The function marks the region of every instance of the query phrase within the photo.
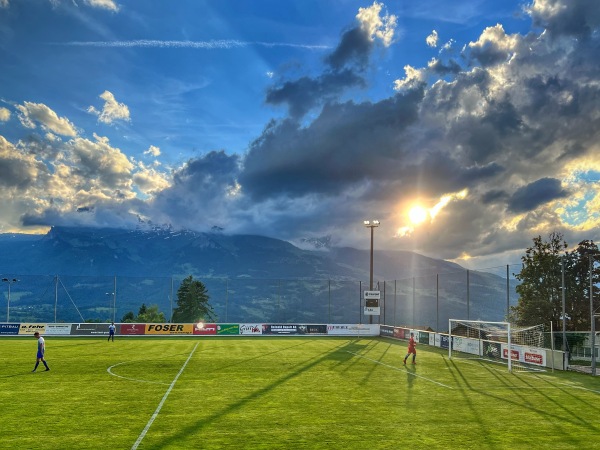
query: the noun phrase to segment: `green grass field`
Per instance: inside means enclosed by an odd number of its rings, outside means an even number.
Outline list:
[[[449,360],[445,351],[419,345],[417,365],[402,366],[406,343],[382,338],[355,339],[330,337],[118,338],[111,344],[100,338],[46,338],[46,357],[52,371],[31,373],[35,361],[36,339],[8,338],[0,340],[2,363],[0,370],[2,414],[0,422],[0,449],[227,449],[393,449],[397,448],[470,449],[583,449],[600,448],[600,379],[574,373],[508,373],[504,366],[469,360]]]

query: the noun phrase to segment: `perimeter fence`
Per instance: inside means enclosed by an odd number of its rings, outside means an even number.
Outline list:
[[[427,328],[438,331],[446,330],[449,318],[497,321],[505,320],[510,307],[518,303],[514,273],[520,271],[520,264],[480,270],[460,270],[442,273],[428,273],[392,280],[374,280],[373,289],[381,292],[380,315],[365,315],[364,291],[369,290],[369,282],[360,280],[224,278],[193,276],[206,286],[210,302],[220,322],[317,323],[376,323],[388,325]],[[177,292],[185,276],[145,277],[106,276],[35,275],[1,274],[9,282],[4,284],[0,298],[4,298],[6,309],[5,318],[0,311],[0,320],[6,318],[6,322],[120,322],[129,311],[136,317],[143,303],[148,307],[155,305],[169,322],[177,302]]]

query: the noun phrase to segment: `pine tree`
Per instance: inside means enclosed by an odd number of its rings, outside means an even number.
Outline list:
[[[190,275],[182,281],[177,293],[177,306],[173,312],[172,322],[187,323],[203,321],[212,321],[216,320],[216,316],[211,305],[209,303],[209,296],[205,285],[200,281],[196,280]]]

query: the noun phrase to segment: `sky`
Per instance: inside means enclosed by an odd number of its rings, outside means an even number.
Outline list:
[[[560,232],[571,247],[584,239],[600,241],[600,3],[596,0],[466,0],[454,2],[443,0],[360,1],[350,0],[163,0],[151,1],[83,0],[0,0],[0,233],[46,233],[51,226],[141,228],[153,226],[275,237],[308,249],[315,242],[369,249],[370,237],[363,220],[380,220],[374,232],[375,250],[408,250],[473,268],[516,263],[535,237]]]

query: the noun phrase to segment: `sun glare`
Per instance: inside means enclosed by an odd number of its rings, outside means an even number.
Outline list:
[[[421,223],[427,219],[428,213],[423,207],[419,206],[414,206],[416,207],[411,208],[409,212],[409,217],[412,223],[417,224]]]

